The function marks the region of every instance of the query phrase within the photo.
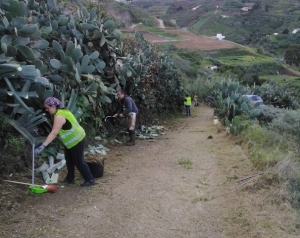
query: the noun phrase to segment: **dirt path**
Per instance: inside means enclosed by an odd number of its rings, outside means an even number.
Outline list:
[[[192,108],[192,117],[181,117],[168,126],[167,134],[162,136],[155,142],[137,140],[136,146],[132,147],[117,146],[113,148],[106,161],[104,177],[97,180],[97,184],[91,188],[79,188],[78,184],[58,188],[57,192],[53,194],[33,195],[28,193],[27,200],[20,208],[12,211],[0,221],[0,237],[4,238],[21,237],[67,238],[76,237],[132,238],[130,237],[165,238],[180,238],[189,237],[193,238],[250,237],[297,237],[285,235],[280,228],[273,229],[272,223],[267,227],[257,226],[251,214],[246,208],[233,180],[248,175],[251,171],[248,159],[238,145],[222,131],[218,134],[218,129],[213,124],[213,109],[206,107]],[[264,219],[268,219],[268,215],[264,213]],[[212,135],[212,139],[207,138]],[[81,182],[79,178],[77,183]]]
[[[158,28],[165,28],[165,27],[164,23],[162,19],[157,19],[158,21]]]

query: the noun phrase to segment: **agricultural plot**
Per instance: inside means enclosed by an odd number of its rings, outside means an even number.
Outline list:
[[[151,15],[158,17],[161,17],[165,15],[169,7],[170,6],[153,6],[150,11],[149,11]]]
[[[170,44],[171,43],[175,46],[179,48],[191,49],[198,50],[210,50],[219,49],[234,48],[238,46],[235,43],[226,41],[221,41],[214,38],[199,36],[201,35],[196,35],[186,30],[180,29],[163,29],[159,30],[155,28],[140,26],[133,29],[140,32],[143,34],[144,38],[153,43],[158,43],[162,44],[166,43]]]
[[[234,56],[235,55],[231,56],[219,57],[218,59],[222,64],[230,66],[242,65],[246,66],[251,64],[254,63],[259,64],[270,63],[274,62],[274,59],[267,57],[258,56],[248,55],[244,55]]]
[[[158,37],[162,37],[164,38],[163,41],[170,40],[172,41],[177,40],[184,40],[186,39],[182,37],[177,34],[173,33],[170,33],[165,31],[161,29],[156,28],[142,25],[143,26],[139,26],[139,28],[145,30],[147,32],[157,35]],[[145,36],[143,32],[144,38]],[[146,39],[148,39],[147,37]]]
[[[266,80],[275,80],[281,82],[279,81],[283,81],[288,80],[286,81],[295,80],[299,80],[300,78],[299,76],[291,76],[283,74],[271,74],[267,75],[261,75],[260,78]]]

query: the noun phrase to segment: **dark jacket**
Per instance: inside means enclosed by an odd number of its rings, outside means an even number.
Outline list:
[[[122,110],[121,108],[118,112],[118,114],[123,113],[123,114],[126,118],[130,112],[134,112],[134,113],[138,114],[138,109],[135,103],[131,97],[129,96],[125,96],[123,100],[121,101],[122,105]]]

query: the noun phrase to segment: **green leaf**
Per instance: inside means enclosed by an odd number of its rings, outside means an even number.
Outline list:
[[[140,77],[139,77],[135,79],[135,84],[136,84],[140,83],[141,79]]]
[[[77,34],[76,37],[77,40],[82,40],[86,37],[82,34]]]
[[[230,123],[231,124],[227,118],[226,117],[225,122],[226,127],[230,127]]]
[[[60,54],[60,58],[62,62],[63,62],[65,58],[65,54],[63,50],[61,50],[59,56]]]
[[[31,61],[35,60],[35,58],[34,54],[32,50],[26,46],[22,45],[17,45],[16,47],[19,52],[27,59],[31,60]]]
[[[68,56],[72,56],[72,51],[74,48],[74,43],[72,41],[68,41],[68,42],[66,46],[66,50],[65,54]]]
[[[81,77],[78,72],[77,68],[74,70],[76,71],[75,75],[75,79],[80,85],[81,81]]]
[[[8,46],[7,49],[7,56],[14,57],[17,55],[17,51],[16,47],[12,46]]]
[[[259,115],[261,112],[261,110],[260,109],[256,109],[251,112],[251,116],[255,117]]]
[[[237,116],[236,115],[233,119],[233,123],[232,121],[233,126],[239,126],[240,124],[240,118]]]
[[[92,24],[86,23],[82,23],[82,27],[84,31],[85,30],[91,31],[99,29],[99,28],[95,26]]]
[[[101,96],[100,95],[100,99],[102,102],[111,103],[112,102],[110,98],[105,95]]]
[[[52,41],[52,45],[54,52],[58,55],[59,55],[61,50],[63,50],[62,46],[55,40]]]
[[[15,98],[20,104],[20,105],[24,107],[24,109],[28,111],[29,113],[33,113],[33,109],[29,108],[18,95],[17,95],[15,90],[10,81],[5,76],[4,79],[5,80],[7,85],[10,90],[11,92],[12,90],[12,94]]]
[[[40,32],[39,30],[35,32],[31,37],[35,38],[36,39],[40,39],[41,38],[46,39],[46,38],[48,35],[44,33],[42,35],[41,30]]]
[[[44,50],[49,46],[49,42],[46,40],[41,39],[41,40],[36,41],[31,47],[32,48],[38,48],[40,50]]]
[[[67,65],[69,73],[70,73],[74,72],[75,68],[74,62],[73,61],[71,57],[67,56],[65,56],[64,63]]]
[[[11,45],[12,40],[12,36],[10,35],[4,35],[1,39],[1,44],[5,43],[7,46]]]
[[[83,68],[87,67],[90,61],[90,59],[88,55],[85,55],[81,60],[81,68]]]
[[[46,33],[48,36],[52,31],[52,27],[50,26],[44,26],[40,28],[40,30],[42,33]]]
[[[88,11],[84,6],[82,9],[82,13],[85,18],[89,18],[90,15]]]
[[[19,29],[17,31],[18,36],[27,37],[31,37],[37,30],[38,32],[38,25],[36,24],[28,24],[26,25],[25,25]]]
[[[106,40],[104,35],[102,34],[100,43],[100,47],[101,47],[105,44]]]
[[[3,51],[6,55],[7,51],[7,46],[4,42],[3,44],[2,42],[1,47],[2,53]]]
[[[53,30],[57,31],[58,29],[58,22],[55,20],[52,21],[52,26]]]
[[[21,17],[26,16],[27,12],[27,8],[26,4],[22,1],[20,1],[19,4],[19,11],[17,13],[18,16],[23,16]]]
[[[90,59],[94,60],[100,57],[98,56],[100,55],[98,51],[94,51],[89,57]]]
[[[90,13],[90,21],[93,21],[97,14],[96,10],[97,9],[93,8]]]
[[[96,93],[97,92],[98,84],[94,82],[92,82],[90,86],[88,91],[91,92],[95,92]]]
[[[87,107],[91,104],[90,103],[87,97],[83,95],[81,97],[83,101],[84,106]]]
[[[254,105],[255,108],[259,107],[261,104],[260,102],[256,102]]]
[[[32,63],[34,66],[35,64],[35,67],[41,71],[41,70],[43,66],[43,62],[41,60],[37,59],[35,59]]]
[[[43,101],[47,99],[48,97],[52,97],[54,94],[55,93],[51,90],[45,90],[45,92],[44,92],[42,97],[40,99]]]
[[[112,35],[117,37],[117,39],[120,39],[121,33],[122,32],[118,29],[116,29],[111,33]]]
[[[95,67],[93,65],[89,65],[83,68],[82,69],[82,73],[93,73],[95,71]]]
[[[60,14],[60,10],[58,6],[55,6],[51,8],[50,11],[51,14],[59,15]]]
[[[49,9],[50,9],[57,5],[57,1],[55,0],[47,0],[47,5]]]
[[[27,24],[27,22],[25,18],[23,17],[15,17],[17,18],[13,18],[11,22],[11,27],[15,28],[14,27],[20,28],[21,26],[22,28],[22,26]]]
[[[57,21],[59,26],[66,26],[69,22],[69,17],[66,17],[61,15],[61,17],[60,15]]]
[[[62,64],[59,60],[55,59],[51,59],[50,61],[50,65],[55,69],[60,69],[62,65]]]
[[[96,66],[97,69],[102,72],[104,69],[106,65],[107,64],[103,61],[100,61]]]
[[[113,20],[107,20],[103,25],[103,27],[105,30],[110,28],[114,27],[115,23],[115,21]]]
[[[10,1],[9,11],[15,15],[13,16],[16,16],[20,9],[19,2],[17,1],[11,0],[13,1]]]
[[[44,52],[47,57],[50,58],[51,58],[55,57],[55,53],[50,49],[46,49]]]
[[[120,85],[121,83],[124,87],[126,84],[126,79],[121,75],[119,75],[118,78],[120,82]]]
[[[132,72],[129,70],[127,70],[127,77],[131,77],[132,76]]]
[[[60,83],[63,79],[61,76],[57,75],[52,75],[47,77],[49,78],[48,79],[53,83]]]
[[[242,102],[241,106],[242,110],[248,112],[249,111],[249,107],[246,102]]]
[[[102,37],[102,32],[99,31],[101,30],[95,30],[93,33],[92,39],[95,39],[93,40],[98,39]]]
[[[83,54],[81,50],[82,49],[76,48],[72,50],[72,58],[78,60],[82,58],[83,56]]]

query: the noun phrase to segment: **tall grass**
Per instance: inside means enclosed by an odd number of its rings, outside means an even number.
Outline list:
[[[299,154],[300,146],[300,138],[299,134],[300,128],[300,110],[283,110],[278,117],[274,119],[266,126],[253,125],[242,133],[243,141],[242,146],[247,149],[251,160],[256,168],[278,175],[282,188],[290,192],[283,196],[281,195],[280,199],[289,201],[293,207],[300,211],[300,158]]]

